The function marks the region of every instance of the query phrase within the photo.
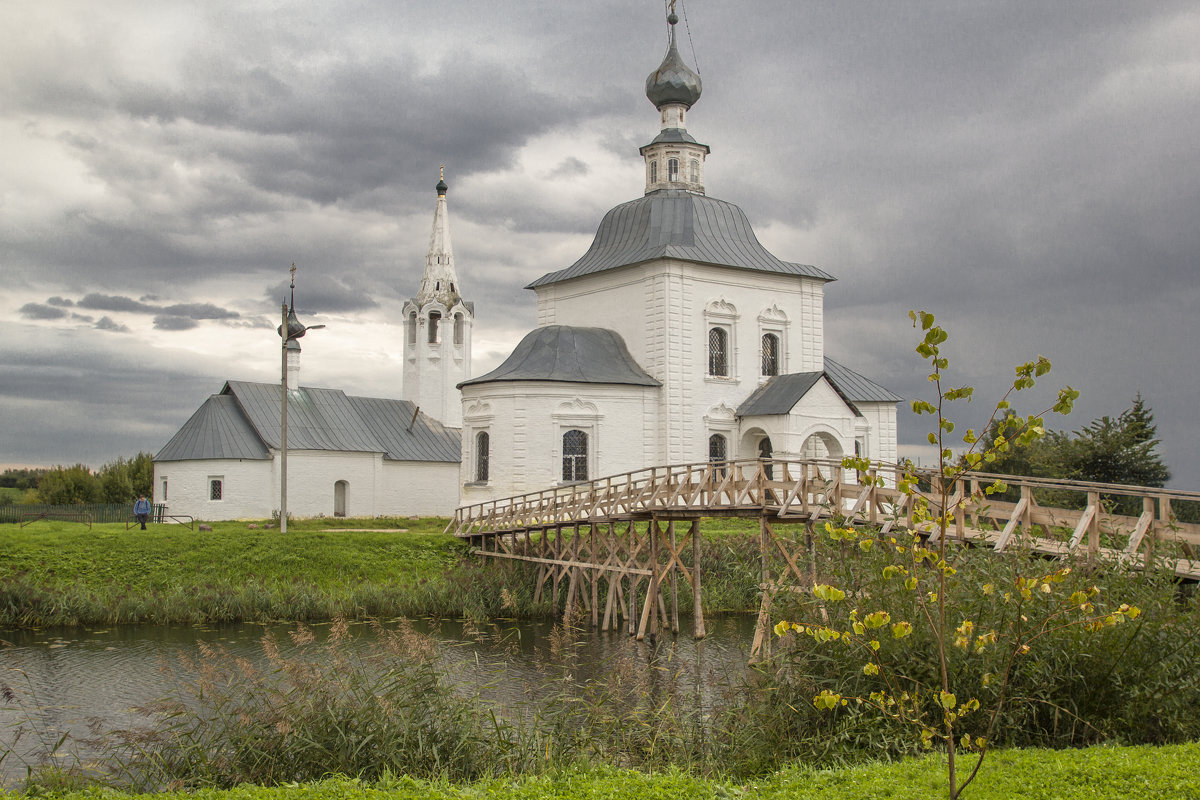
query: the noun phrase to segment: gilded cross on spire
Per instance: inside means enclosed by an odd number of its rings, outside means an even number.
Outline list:
[[[443,162],[440,166],[440,180],[444,180],[444,164]]]
[[[295,275],[297,268],[293,261],[290,268],[291,280],[291,288],[295,289],[294,288],[294,281]]]

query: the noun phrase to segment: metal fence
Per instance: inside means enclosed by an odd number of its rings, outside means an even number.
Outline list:
[[[59,505],[37,504],[14,504],[0,506],[0,524],[16,524],[35,515],[44,514],[51,518],[58,514],[71,515],[76,518],[86,514],[94,524],[124,522],[133,516],[133,503],[121,504],[79,504]],[[162,504],[154,504],[151,519],[161,523],[166,506]]]

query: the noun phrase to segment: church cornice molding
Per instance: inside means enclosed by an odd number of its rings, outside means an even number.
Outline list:
[[[559,404],[551,416],[555,419],[590,420],[599,420],[601,416],[597,405],[580,397],[576,397],[571,400]]]

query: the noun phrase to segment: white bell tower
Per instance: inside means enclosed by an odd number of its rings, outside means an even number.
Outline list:
[[[473,304],[463,300],[455,268],[449,225],[443,164],[438,184],[434,217],[422,280],[417,295],[404,304],[404,360],[402,398],[417,405],[421,411],[449,427],[462,427],[461,395],[456,386],[470,377]]]

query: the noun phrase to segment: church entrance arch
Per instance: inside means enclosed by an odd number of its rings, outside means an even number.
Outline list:
[[[756,427],[748,430],[743,434],[739,451],[742,457],[746,457],[762,459],[773,459],[773,445],[769,435],[762,428]],[[771,464],[766,464],[766,472],[768,479],[773,479],[773,468]]]
[[[838,439],[830,433],[822,431],[818,431],[809,435],[804,441],[801,447],[800,454],[803,459],[840,461],[843,457],[844,451]],[[826,473],[826,468],[821,467],[822,474]]]
[[[346,517],[346,505],[348,482],[344,480],[337,480],[334,485],[334,517]]]

